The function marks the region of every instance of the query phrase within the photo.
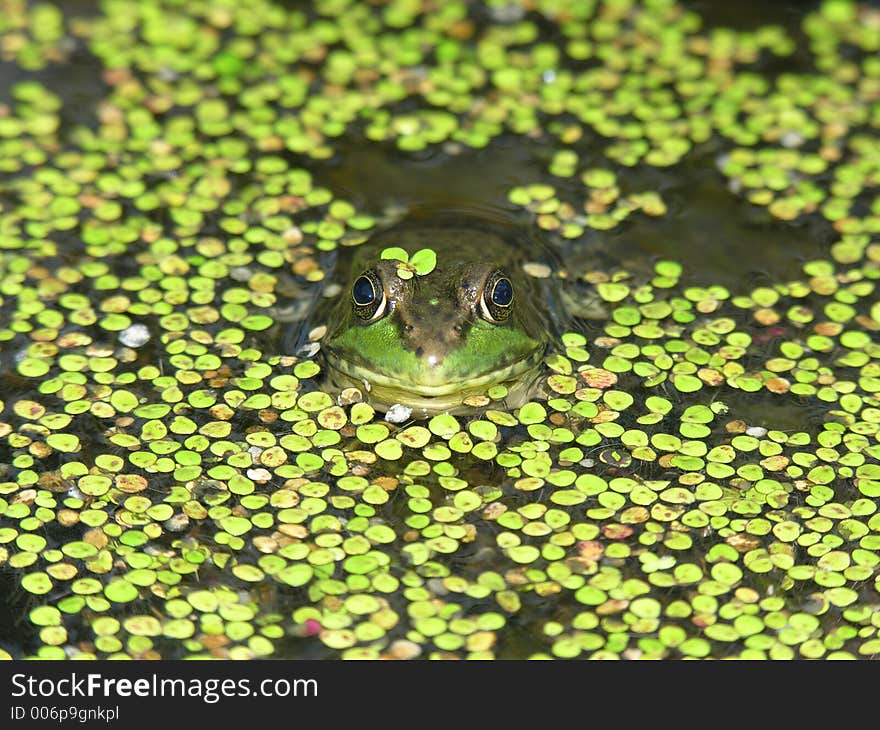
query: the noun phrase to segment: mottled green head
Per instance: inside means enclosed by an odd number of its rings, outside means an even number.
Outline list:
[[[544,300],[537,282],[522,271],[522,253],[494,232],[469,229],[396,228],[361,246],[352,258],[348,280],[330,316],[322,349],[336,382],[368,387],[371,400],[381,406],[402,403],[424,414],[457,409],[464,398],[500,383],[519,388],[531,382],[550,338]],[[426,248],[436,253],[436,266],[424,276],[402,267],[399,260],[381,258],[390,246],[402,248],[409,255]]]

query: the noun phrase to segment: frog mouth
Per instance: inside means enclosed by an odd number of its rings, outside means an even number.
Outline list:
[[[469,378],[441,380],[430,382],[375,371],[365,365],[344,360],[327,358],[328,374],[332,384],[337,387],[354,386],[367,391],[370,401],[382,405],[402,404],[429,413],[446,411],[462,405],[462,400],[470,395],[481,395],[490,387],[498,384],[513,385],[519,382],[532,384],[543,356],[543,350],[538,350],[525,357],[502,367]]]

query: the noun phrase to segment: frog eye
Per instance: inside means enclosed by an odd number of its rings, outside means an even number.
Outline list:
[[[510,316],[512,303],[514,298],[514,293],[512,281],[500,272],[494,272],[487,279],[480,302],[482,313],[485,319],[491,322],[500,322],[505,320]]]
[[[370,271],[359,276],[352,286],[351,294],[355,312],[358,317],[367,321],[374,321],[380,318],[385,312],[387,300],[380,280],[374,272]]]

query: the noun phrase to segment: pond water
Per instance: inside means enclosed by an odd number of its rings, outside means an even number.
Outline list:
[[[714,0],[271,2],[267,0],[0,2],[0,657],[103,658],[871,658],[879,651],[880,475],[878,435],[880,223],[880,6],[843,0],[748,7]],[[536,246],[524,270],[560,287],[565,333],[552,336],[535,391],[523,404],[498,384],[471,398],[464,413],[386,415],[365,389],[339,393],[324,380],[320,302],[346,301],[336,263],[388,226],[450,210],[491,217]],[[397,268],[407,277],[432,276],[406,259]]]

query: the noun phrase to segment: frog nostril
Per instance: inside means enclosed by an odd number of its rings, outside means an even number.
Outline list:
[[[424,353],[424,348],[422,347],[417,347],[415,351],[415,355],[418,357],[422,357]]]

